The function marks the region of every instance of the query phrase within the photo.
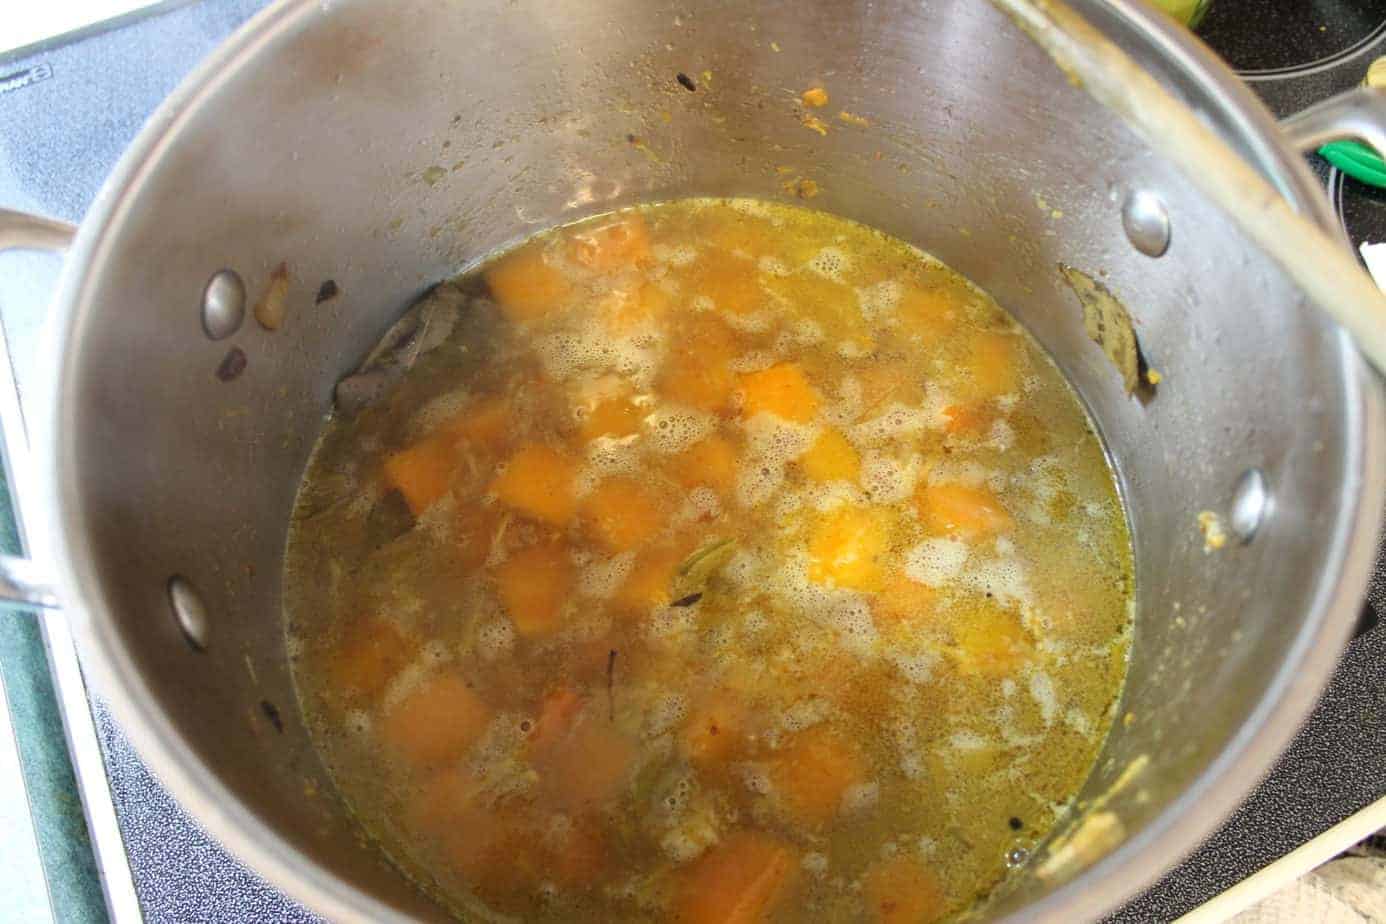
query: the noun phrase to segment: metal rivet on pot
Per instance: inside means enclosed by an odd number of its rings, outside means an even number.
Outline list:
[[[175,620],[190,646],[199,651],[206,651],[209,629],[209,619],[207,610],[200,594],[186,578],[180,575],[174,575],[168,582],[168,597]]]
[[[236,332],[244,321],[246,304],[246,289],[240,276],[234,270],[224,269],[214,274],[208,282],[202,295],[201,317],[204,331],[211,340],[220,340]]]
[[[1136,249],[1150,257],[1161,257],[1168,248],[1171,236],[1171,227],[1168,212],[1162,200],[1153,193],[1143,190],[1135,190],[1128,193],[1122,206],[1122,222],[1127,237]]]
[[[1239,477],[1233,490],[1232,500],[1229,509],[1228,526],[1242,543],[1250,542],[1264,520],[1271,505],[1271,499],[1264,474],[1258,468],[1249,468]]]

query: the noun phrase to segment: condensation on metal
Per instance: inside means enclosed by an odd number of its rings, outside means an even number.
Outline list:
[[[187,578],[175,574],[168,582],[168,593],[170,605],[175,621],[191,647],[198,651],[205,651],[207,647],[210,621],[205,603],[200,594]]]
[[[1171,238],[1171,224],[1167,208],[1160,197],[1148,190],[1134,190],[1127,195],[1122,206],[1122,224],[1128,239],[1137,250],[1150,257],[1160,257],[1167,251]]]
[[[201,306],[201,320],[204,331],[211,340],[221,340],[235,333],[243,323],[246,309],[246,291],[242,278],[232,269],[221,269],[212,276],[204,289]]]
[[[1271,506],[1271,499],[1266,479],[1262,471],[1257,468],[1248,468],[1238,479],[1234,487],[1228,515],[1228,524],[1232,532],[1244,544],[1250,542],[1268,514]]]

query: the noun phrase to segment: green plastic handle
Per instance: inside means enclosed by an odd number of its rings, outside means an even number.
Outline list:
[[[1357,141],[1337,141],[1322,146],[1318,151],[1327,161],[1343,172],[1366,184],[1386,189],[1386,161],[1371,148]]]

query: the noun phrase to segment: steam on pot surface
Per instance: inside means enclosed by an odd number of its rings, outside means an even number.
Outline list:
[[[1132,591],[1131,543],[1111,471],[1084,410],[1048,357],[989,296],[929,255],[871,229],[824,213],[750,200],[692,199],[639,207],[544,233],[435,288],[347,381],[301,485],[284,566],[290,643],[302,710],[324,760],[364,829],[422,887],[461,913],[498,912],[533,921],[933,921],[987,902],[1046,835],[1086,779],[1110,724],[1127,665]]]

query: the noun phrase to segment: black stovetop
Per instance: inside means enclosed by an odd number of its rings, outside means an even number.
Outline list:
[[[167,4],[161,12],[7,60],[0,76],[32,72],[36,78],[21,87],[0,80],[0,206],[35,210],[75,220],[85,211],[101,180],[146,116],[200,58],[266,0],[204,0]],[[1202,848],[1112,919],[1122,921],[1169,920],[1191,909],[1386,794],[1386,629],[1376,629],[1355,640],[1345,654],[1321,703],[1285,756],[1240,809]],[[146,920],[175,922],[306,921],[314,919],[244,868],[202,833],[149,773],[101,702],[92,703],[137,894]],[[1386,54],[1386,3],[1381,0],[1216,0],[1199,33],[1235,66],[1278,114],[1288,114],[1358,82],[1375,55]],[[1386,241],[1386,193],[1363,186],[1313,157],[1355,240]],[[0,304],[13,353],[24,349],[14,328],[37,329],[37,320]],[[1370,597],[1380,610],[1386,602],[1386,571],[1380,558]],[[26,362],[15,357],[23,389]]]

